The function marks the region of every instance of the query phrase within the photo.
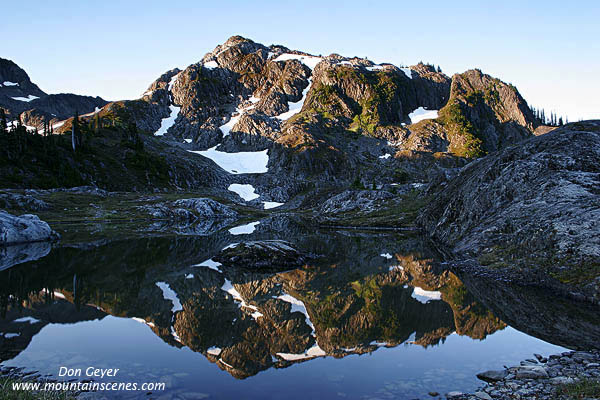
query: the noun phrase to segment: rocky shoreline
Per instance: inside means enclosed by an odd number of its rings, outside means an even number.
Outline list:
[[[550,356],[547,358],[535,353],[535,358],[524,360],[517,366],[508,367],[502,370],[491,370],[477,374],[478,378],[489,383],[472,393],[452,392],[446,394],[446,399],[458,400],[526,399],[546,400],[563,399],[600,399],[600,351],[594,350],[589,352],[577,351],[570,351]]]

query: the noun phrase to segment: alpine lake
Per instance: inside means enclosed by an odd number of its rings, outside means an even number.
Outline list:
[[[90,378],[97,382],[165,383],[164,391],[120,391],[85,393],[83,398],[132,399],[416,399],[439,398],[449,391],[473,391],[483,383],[475,377],[481,371],[512,365],[537,353],[544,356],[586,346],[582,333],[590,326],[599,326],[595,316],[581,305],[552,300],[552,294],[469,276],[458,276],[449,270],[441,255],[419,236],[404,232],[319,228],[301,220],[282,216],[243,223],[233,228],[181,231],[169,234],[149,234],[92,241],[25,245],[0,272],[0,368],[13,367],[58,380],[84,379],[88,368],[119,370],[111,376]],[[269,251],[269,246],[291,247],[307,257],[300,267],[290,269],[270,268],[268,257],[258,269],[228,267],[213,259],[226,248],[232,248],[241,243],[254,243]],[[60,367],[84,371],[81,377],[59,377]]]

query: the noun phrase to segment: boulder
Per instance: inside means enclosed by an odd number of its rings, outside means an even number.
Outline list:
[[[36,215],[26,214],[19,216],[15,216],[0,210],[0,246],[24,243],[39,242],[59,239],[59,235],[51,229],[49,225],[45,222],[40,220]]]
[[[290,243],[279,240],[264,240],[241,243],[224,249],[216,256],[212,259],[228,267],[233,267],[258,272],[276,272],[289,270],[301,267],[305,264],[309,257],[298,252]]]
[[[533,379],[548,378],[548,374],[545,368],[540,366],[521,366],[516,368],[515,373],[517,379]]]
[[[490,370],[477,374],[477,378],[484,381],[489,382],[494,382],[503,380],[508,374],[509,373],[505,370]]]

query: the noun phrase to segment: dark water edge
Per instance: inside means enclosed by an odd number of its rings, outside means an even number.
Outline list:
[[[548,300],[552,295],[498,284],[456,275],[445,268],[440,255],[420,238],[396,232],[375,232],[320,229],[290,218],[268,219],[230,231],[222,230],[203,235],[178,235],[124,239],[57,247],[37,259],[29,258],[0,272],[0,332],[19,336],[0,338],[1,366],[14,366],[56,375],[60,366],[118,368],[122,371],[112,380],[127,382],[167,382],[166,398],[207,398],[292,399],[299,398],[399,399],[428,398],[427,392],[470,391],[480,385],[474,375],[482,370],[513,364],[536,353],[547,355],[568,348],[581,348],[598,337],[597,313],[576,303]],[[314,256],[304,267],[279,273],[263,273],[242,269],[199,266],[233,243],[283,239],[302,253]],[[143,393],[104,393],[107,398],[147,398]]]

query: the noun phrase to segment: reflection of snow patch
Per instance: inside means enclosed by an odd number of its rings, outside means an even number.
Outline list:
[[[318,357],[323,357],[327,355],[326,352],[321,349],[318,344],[316,344],[304,353],[299,354],[281,353],[277,353],[277,355],[287,361],[294,361],[308,359]]]
[[[218,347],[212,346],[214,347],[210,347],[207,351],[207,353],[212,355],[215,356],[219,356],[222,351],[222,349]]]
[[[438,118],[438,110],[427,110],[423,107],[419,107],[419,108],[415,110],[411,113],[409,115],[412,124],[413,124],[417,123],[423,120],[429,119],[433,119]]]
[[[26,322],[32,324],[38,323],[41,322],[41,321],[32,317],[25,317],[12,321],[15,323],[22,323]]]
[[[233,174],[258,173],[265,173],[269,171],[267,167],[269,159],[267,152],[268,150],[253,152],[243,152],[229,153],[217,151],[216,146],[204,151],[189,151],[191,152],[208,158],[215,162],[220,167],[226,171]]]
[[[405,270],[403,268],[403,266],[399,265],[389,266],[389,271],[394,271],[396,270],[401,271]]]
[[[8,333],[4,334],[4,336],[7,340],[8,339],[14,338],[20,336],[20,333]]]
[[[214,261],[211,259],[210,259],[198,264],[193,266],[196,267],[206,267],[210,269],[212,269],[216,271],[221,272],[221,271],[218,267],[222,265],[221,263]]]
[[[392,156],[391,155],[391,154],[388,153],[386,154],[378,157],[381,159],[387,159]]]
[[[221,289],[221,290],[225,291],[231,295],[234,299],[240,303],[240,308],[247,308],[254,311],[251,315],[254,319],[264,316],[258,311],[257,307],[246,303],[243,299],[238,291],[234,288],[230,280],[225,279],[225,282]]]
[[[157,282],[156,285],[162,290],[164,299],[171,301],[173,305],[172,312],[175,313],[182,310],[182,306],[178,298],[176,293],[172,290],[168,284],[164,282]]]
[[[247,224],[229,229],[229,233],[233,235],[252,234],[255,230],[257,225],[261,223],[258,221]]]
[[[150,327],[155,327],[155,324],[151,322],[147,322],[147,321],[141,318],[136,317],[132,317],[131,319],[137,322],[142,323]]]
[[[248,184],[231,184],[228,188],[228,190],[233,192],[237,194],[246,201],[250,201],[256,199],[260,197],[255,191],[255,189],[252,185]]]
[[[423,289],[419,287],[414,287],[414,292],[413,290],[412,297],[414,298],[418,301],[424,304],[429,303],[427,302],[431,301],[441,300],[441,292],[437,291],[428,291]]]
[[[17,86],[20,84],[8,81],[6,81],[2,83],[4,84],[2,85],[7,86]]]
[[[394,257],[390,254],[388,253],[384,253],[379,256],[383,257],[387,259],[391,259]]]
[[[315,330],[314,326],[312,323],[306,308],[303,302],[299,300],[288,294],[284,293],[284,294],[279,296],[278,299],[282,300],[291,304],[291,311],[292,313],[297,311],[302,313],[305,315],[305,319],[306,323],[310,326],[314,334]]]
[[[39,98],[38,96],[30,95],[27,96],[29,97],[11,97],[12,99],[25,102],[29,102],[31,101]]]

